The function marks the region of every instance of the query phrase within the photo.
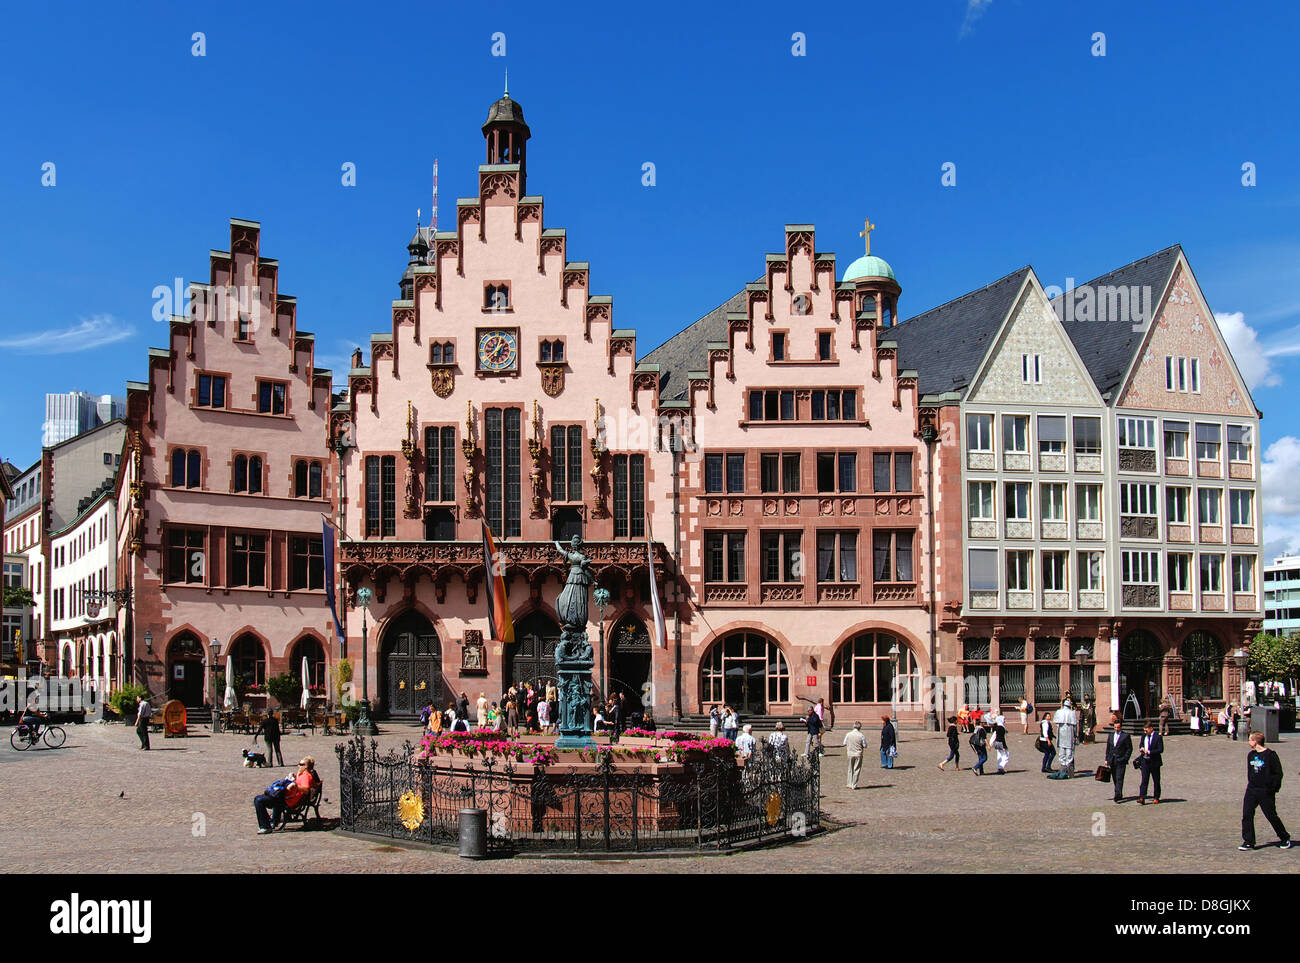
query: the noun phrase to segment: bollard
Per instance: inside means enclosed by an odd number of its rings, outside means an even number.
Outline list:
[[[487,814],[485,809],[475,808],[464,808],[459,811],[459,854],[460,858],[482,859],[487,857]]]

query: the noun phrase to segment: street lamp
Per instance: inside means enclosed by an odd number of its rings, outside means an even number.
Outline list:
[[[377,730],[370,717],[370,706],[368,696],[368,651],[367,638],[368,632],[366,614],[373,594],[368,588],[362,587],[357,590],[356,597],[362,612],[362,694],[358,718],[354,726],[354,732],[361,735],[372,736],[377,734]]]
[[[888,652],[892,670],[891,680],[891,724],[893,725],[896,743],[898,741],[899,729],[897,721],[898,667],[901,652],[898,645],[895,641]]]
[[[210,644],[212,664],[213,691],[212,728],[212,733],[217,734],[223,731],[220,698],[217,681],[219,661],[220,643],[219,639],[214,637]]]
[[[605,629],[604,612],[610,601],[610,592],[606,589],[598,587],[593,592],[594,603],[599,613],[599,640],[600,662],[600,691],[602,699],[608,698],[606,691]]]
[[[1240,674],[1240,704],[1244,710],[1248,691],[1246,671],[1249,663],[1249,652],[1243,647],[1239,647],[1231,653],[1232,661],[1238,669]]]
[[[146,630],[144,635],[147,653],[152,654],[153,651],[152,646],[152,635],[150,630]]]

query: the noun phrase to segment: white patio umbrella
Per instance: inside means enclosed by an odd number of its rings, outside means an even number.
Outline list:
[[[226,686],[223,701],[223,707],[228,710],[233,710],[236,705],[236,695],[233,685],[233,662],[232,657],[228,655],[226,663],[225,677],[226,681]]]
[[[309,673],[308,660],[306,654],[302,658],[301,678],[302,688],[300,707],[307,710],[309,702]]]

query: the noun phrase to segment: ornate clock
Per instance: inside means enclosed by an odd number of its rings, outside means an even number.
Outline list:
[[[518,333],[516,329],[479,329],[478,334],[477,359],[479,371],[492,373],[518,370]]]

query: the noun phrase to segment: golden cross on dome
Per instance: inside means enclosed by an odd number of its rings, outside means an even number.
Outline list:
[[[865,238],[866,255],[870,255],[870,232],[875,229],[877,225],[873,225],[869,218],[864,221],[864,230],[859,232],[859,236]]]

